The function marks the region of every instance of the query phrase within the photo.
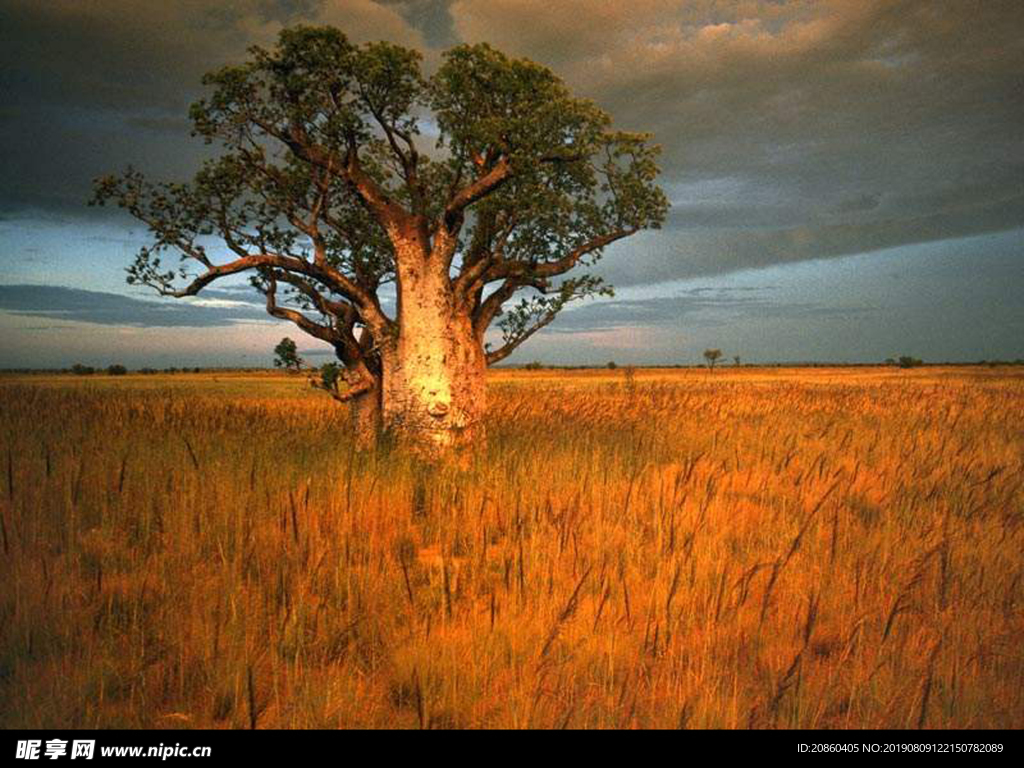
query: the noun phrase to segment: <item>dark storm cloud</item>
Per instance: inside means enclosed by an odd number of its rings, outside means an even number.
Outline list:
[[[249,45],[271,45],[281,27],[296,23],[336,23],[358,40],[384,36],[406,44],[417,44],[422,38],[395,13],[368,0],[236,0],[228,4],[201,0],[99,0],[91,3],[78,0],[7,0],[0,9],[0,26],[5,32],[5,43],[0,53],[8,105],[32,106],[40,102],[100,109],[114,107],[130,111],[151,108],[182,110],[199,90],[202,74],[244,56]]]
[[[117,294],[42,285],[0,285],[0,311],[26,316],[116,326],[167,327],[215,327],[266,319],[267,315],[263,307],[235,304],[224,306],[199,305],[180,301],[168,302],[148,301]],[[238,301],[240,297],[228,291],[214,291]]]
[[[193,172],[207,152],[202,142],[189,138],[188,105],[202,95],[201,75],[223,65],[244,60],[248,45],[271,45],[282,27],[296,23],[329,23],[342,27],[355,40],[387,38],[406,45],[422,47],[422,37],[397,11],[366,0],[237,0],[229,4],[202,0],[100,0],[92,3],[79,0],[9,0],[1,4],[0,89],[5,101],[0,117],[0,210],[35,209],[81,212],[91,193],[91,179],[132,164],[160,178],[183,179]]]
[[[644,278],[701,274],[1012,228],[1024,222],[1024,198],[1020,181],[1024,167],[1024,5],[1016,0],[977,3],[924,0],[795,0],[783,3],[754,0],[676,2],[650,0],[622,3],[612,0],[493,0],[487,3],[456,1],[450,9],[457,33],[466,40],[486,40],[549,64],[614,115],[619,126],[652,132],[663,147],[664,178],[675,206],[668,228],[631,258],[631,272]]]
[[[133,164],[159,178],[183,178],[196,166],[205,149],[188,137],[187,104],[201,95],[201,73],[244,57],[248,44],[270,44],[282,26],[299,22],[337,24],[358,40],[385,38],[424,50],[432,63],[439,47],[482,40],[552,66],[576,92],[596,99],[624,129],[652,131],[662,147],[663,181],[675,207],[661,233],[628,240],[610,254],[601,271],[618,285],[708,274],[1001,230],[1024,225],[1024,41],[1024,3],[1002,0],[979,3],[920,0],[696,0],[684,4],[670,0],[473,0],[308,0],[304,2],[241,0],[231,3],[50,0],[9,0],[0,7],[0,84],[6,97],[0,115],[0,209],[82,210],[93,177]]]

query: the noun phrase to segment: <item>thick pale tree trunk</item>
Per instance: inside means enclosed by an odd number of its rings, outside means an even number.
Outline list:
[[[474,334],[469,314],[455,304],[445,267],[425,259],[402,269],[399,277],[398,334],[383,350],[382,420],[384,428],[392,433],[398,442],[429,458],[439,458],[451,454],[462,455],[484,443],[485,383],[486,362],[484,352]]]

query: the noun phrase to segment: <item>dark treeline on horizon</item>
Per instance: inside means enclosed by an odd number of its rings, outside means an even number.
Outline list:
[[[69,367],[49,368],[0,367],[3,374],[46,375],[60,374],[89,376],[183,374],[220,373],[286,373],[271,365],[263,366],[186,366],[126,368],[117,364],[99,367],[76,364]],[[717,366],[717,370],[772,368],[894,368],[903,369],[921,367],[977,367],[1024,366],[1024,359],[1018,358],[1012,360],[945,361],[916,361],[908,366],[895,361],[867,362],[778,361],[733,363]],[[708,369],[707,364],[672,364],[662,363],[640,364],[610,364],[568,365],[549,363],[529,362],[494,366],[495,370],[546,370],[567,371],[590,370],[620,371],[627,369],[669,370]]]

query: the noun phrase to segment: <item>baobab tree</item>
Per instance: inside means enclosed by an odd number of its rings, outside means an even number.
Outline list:
[[[419,53],[385,42],[354,45],[337,29],[301,27],[283,31],[273,51],[254,47],[249,62],[215,71],[203,79],[214,91],[190,109],[194,132],[223,151],[186,184],[150,183],[136,170],[97,180],[96,202],[114,201],[147,225],[153,239],[129,269],[129,283],[148,285],[164,296],[191,297],[218,280],[246,274],[265,298],[267,311],[334,347],[347,386],[334,393],[351,404],[357,435],[366,444],[383,428],[423,453],[434,454],[480,442],[485,401],[484,372],[553,320],[569,301],[610,291],[600,278],[586,271],[610,244],[663,222],[668,202],[655,183],[657,149],[648,135],[611,131],[609,117],[590,101],[574,97],[551,71],[534,63],[508,57],[485,44],[451,48],[431,78],[421,74]],[[177,270],[160,265],[165,250],[181,255]],[[484,340],[492,323],[502,330],[495,349]]]

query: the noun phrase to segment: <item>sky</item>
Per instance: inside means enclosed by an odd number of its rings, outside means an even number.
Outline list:
[[[278,339],[291,335],[314,363],[325,350],[290,324],[268,318],[258,295],[238,285],[215,285],[193,300],[165,300],[125,283],[125,268],[146,240],[145,228],[109,208],[88,208],[93,178],[134,165],[153,179],[186,180],[211,150],[189,135],[188,104],[203,96],[202,73],[245,60],[248,45],[271,46],[281,28],[298,23],[336,25],[355,41],[384,39],[421,50],[428,73],[450,45],[483,42],[551,67],[577,95],[593,99],[621,129],[650,132],[663,149],[661,183],[673,206],[663,229],[623,240],[608,250],[597,271],[616,287],[616,296],[574,305],[507,360],[512,364],[698,364],[709,346],[747,362],[874,362],[904,354],[936,362],[1024,357],[1024,2],[996,0],[633,0],[380,0],[180,0],[2,0],[0,12],[0,367],[61,367],[120,363],[133,367],[268,365]]]

